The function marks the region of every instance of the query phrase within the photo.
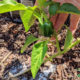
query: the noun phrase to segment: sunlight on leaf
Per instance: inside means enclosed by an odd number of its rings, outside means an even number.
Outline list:
[[[2,0],[4,1],[0,1],[0,13],[10,12],[11,11],[22,10],[26,10],[26,6],[22,5],[24,4],[18,3],[16,1],[12,0]]]
[[[3,0],[4,3],[11,4],[16,4],[18,3],[14,0]]]
[[[42,63],[48,48],[47,46],[47,42],[43,41],[45,42],[40,42],[34,45],[32,52],[31,59],[31,70],[33,78],[35,78],[36,75]]]
[[[20,15],[25,28],[26,33],[27,32],[33,24],[35,22],[36,18],[34,15],[33,16],[35,9],[36,11],[37,6],[33,6],[35,7],[26,7],[28,8],[24,11],[20,11]]]
[[[64,50],[65,50],[72,44],[73,38],[72,32],[67,28],[67,33],[64,46]]]

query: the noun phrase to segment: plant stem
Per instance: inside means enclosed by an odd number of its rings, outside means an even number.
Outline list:
[[[58,56],[59,56],[65,52],[63,51],[61,52],[59,52],[55,54],[54,55],[47,58],[43,63],[47,62],[47,61],[57,57]]]
[[[76,38],[78,39],[71,45],[70,45],[69,49],[70,49],[76,45],[80,43],[80,38]]]
[[[67,29],[68,27],[65,23],[63,26]]]
[[[58,50],[58,52],[61,52],[59,43],[56,31],[54,29],[54,35],[56,39],[56,46]]]
[[[47,53],[46,56],[48,59],[50,57]],[[48,60],[52,62],[52,59],[50,59]]]
[[[56,57],[61,55],[65,53],[71,49],[71,48],[80,43],[80,38],[78,39],[67,49],[63,51],[57,53],[50,57],[49,57],[45,60],[44,60],[42,64],[48,61],[48,60],[52,60],[53,58],[57,58]],[[18,76],[25,73],[25,72],[29,72],[31,69],[30,67],[27,71],[27,68],[26,71],[25,71],[18,75]]]
[[[65,50],[62,51],[57,53],[50,57],[46,59],[43,63],[44,63],[51,59],[56,58],[56,57],[61,55],[65,53],[71,49],[71,48],[80,43],[80,38],[78,38],[70,47]]]

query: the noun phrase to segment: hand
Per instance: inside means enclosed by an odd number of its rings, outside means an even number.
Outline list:
[[[58,14],[60,15],[56,15],[54,16],[50,19],[53,24],[56,31],[60,30],[63,25],[65,22],[68,16],[68,14]],[[72,34],[74,34],[78,26],[79,21],[80,19],[80,15],[71,15],[70,20],[70,29],[72,32]],[[55,0],[54,1],[62,3],[60,4],[67,3],[71,3],[77,7],[79,10],[80,8],[80,0]]]

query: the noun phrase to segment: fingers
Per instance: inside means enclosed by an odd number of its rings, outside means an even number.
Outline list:
[[[80,19],[80,15],[71,15],[70,22],[70,29],[72,32],[72,34],[74,34],[78,26],[79,21]]]
[[[61,29],[65,22],[68,16],[68,14],[63,14],[63,13],[59,15],[56,20],[54,27],[56,31],[56,32]]]
[[[36,0],[34,5],[38,5],[37,0]]]
[[[57,17],[59,16],[57,15],[53,16],[52,16],[50,20],[53,24],[53,27],[55,25]]]
[[[68,16],[68,14],[60,14],[55,16],[54,16],[50,19],[54,26],[54,28],[56,31],[56,32],[61,29],[66,20]],[[52,35],[51,40],[55,40],[54,35],[53,37]]]

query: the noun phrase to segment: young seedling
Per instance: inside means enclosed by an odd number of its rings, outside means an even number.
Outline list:
[[[49,0],[51,1],[43,0],[37,0],[38,4],[37,6],[29,7],[31,6],[26,6],[13,0],[2,0],[4,1],[0,1],[0,13],[4,13],[18,10],[20,13],[21,18],[24,25],[25,31],[27,32],[34,23],[37,18],[39,22],[39,24],[40,34],[44,36],[46,38],[39,39],[41,38],[37,38],[32,35],[31,35],[27,38],[25,43],[21,50],[21,53],[23,53],[28,46],[35,41],[39,40],[41,41],[35,44],[34,45],[32,50],[31,61],[31,70],[33,78],[35,78],[38,71],[42,63],[44,63],[49,60],[51,60],[56,57],[65,53],[71,49],[71,48],[80,43],[80,38],[79,38],[74,42],[72,42],[73,40],[72,32],[70,31],[68,27],[66,27],[67,29],[67,33],[64,45],[64,49],[62,52],[60,49],[59,40],[58,42],[58,37],[57,37],[58,35],[55,29],[53,29],[54,26],[52,24],[49,19],[50,19],[51,16],[54,15],[61,13],[77,14],[78,15],[80,14],[80,10],[77,9],[79,8],[76,8],[73,4],[67,3],[62,4],[64,5],[60,5],[60,3],[56,2]],[[55,39],[57,49],[58,51],[58,53],[54,54],[55,55],[48,57],[45,61],[44,58],[46,55],[46,53],[48,49],[47,44],[50,43],[51,43],[50,38],[52,36],[54,36],[56,40]],[[44,12],[44,8],[47,8],[45,7],[49,7],[49,12],[48,10],[50,17],[47,17],[47,15],[45,11]]]

